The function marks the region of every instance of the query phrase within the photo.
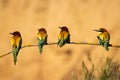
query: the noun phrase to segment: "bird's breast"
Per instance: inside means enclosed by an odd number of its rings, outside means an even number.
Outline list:
[[[45,39],[45,38],[47,35],[48,34],[42,33],[38,33],[37,36],[40,40]]]
[[[68,37],[69,33],[66,31],[61,31],[59,35],[59,39],[64,39]]]
[[[21,37],[20,37],[14,36],[16,37],[12,37],[11,40],[11,44],[14,46],[19,46],[20,40],[21,42]]]

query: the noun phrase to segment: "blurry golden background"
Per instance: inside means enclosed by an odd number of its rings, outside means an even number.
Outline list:
[[[20,31],[22,35],[23,41],[23,45],[32,44],[37,44],[37,40],[36,38],[37,33],[37,29],[42,27],[46,28],[46,29],[48,33],[48,42],[57,42],[58,35],[60,31],[58,27],[58,26],[62,26],[64,25],[68,27],[71,35],[71,41],[78,42],[84,41],[87,42],[98,42],[96,37],[97,33],[92,30],[102,27],[106,28],[110,33],[111,35],[111,39],[110,44],[120,45],[120,35],[119,37],[120,31],[120,0],[0,0],[0,51],[0,55],[4,54],[10,51],[11,51],[11,46],[10,41],[11,35],[8,33],[15,31]],[[12,54],[9,55],[0,59],[0,80],[64,80],[69,79],[74,71],[76,75],[79,74],[79,79],[81,80],[83,79],[83,75],[81,66],[81,62],[84,60],[87,66],[90,67],[92,63],[95,64],[95,68],[98,68],[98,63],[103,61],[105,57],[114,57],[114,60],[120,60],[120,49],[116,48],[111,48],[111,46],[109,51],[106,51],[103,47],[99,46],[79,45],[72,45],[66,44],[64,47],[60,48],[55,45],[53,45],[45,46],[42,55],[39,54],[39,50],[38,47],[31,47],[25,48],[20,50],[18,57],[17,65],[15,66],[13,63],[13,58]]]

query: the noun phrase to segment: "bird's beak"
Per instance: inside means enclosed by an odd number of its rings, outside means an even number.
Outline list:
[[[98,30],[94,30],[92,31],[101,32]]]
[[[39,31],[41,29],[37,29],[39,33]]]
[[[61,29],[63,27],[57,27]]]
[[[9,33],[12,35],[13,35],[13,33]]]

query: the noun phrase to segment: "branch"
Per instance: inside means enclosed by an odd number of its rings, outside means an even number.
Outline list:
[[[93,43],[83,42],[71,42],[66,44],[77,44],[90,45],[96,45],[101,46],[101,45],[97,43]],[[28,47],[33,47],[37,46],[38,48],[38,45],[36,45],[32,44],[34,45],[26,45],[20,48],[22,49]],[[0,58],[1,58],[8,55],[12,53],[12,51],[5,54],[1,55],[0,54]],[[109,46],[110,47],[120,48],[120,45],[115,45],[111,44],[113,45]],[[44,44],[47,45],[56,45],[58,43],[53,43],[55,42],[51,43]]]

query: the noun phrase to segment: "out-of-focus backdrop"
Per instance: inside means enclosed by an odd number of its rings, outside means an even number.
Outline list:
[[[0,51],[0,55],[4,54],[10,51],[11,51],[10,37],[11,38],[12,36],[8,33],[15,31],[20,31],[22,35],[23,41],[23,45],[33,44],[37,44],[36,33],[37,35],[37,29],[42,27],[46,28],[46,29],[48,33],[48,42],[57,42],[59,32],[60,32],[59,26],[63,26],[64,25],[68,27],[71,35],[71,41],[78,42],[84,41],[87,42],[98,42],[96,37],[97,33],[93,31],[93,29],[97,29],[101,27],[103,27],[107,29],[110,33],[111,34],[111,38],[110,42],[111,44],[120,45],[120,35],[119,37],[120,31],[120,0],[0,0]],[[70,80],[71,76],[73,73],[77,75],[79,75],[79,80],[83,80],[83,73],[82,66],[81,62],[84,61],[88,68],[91,68],[91,64],[95,64],[95,68],[99,68],[98,65],[107,57],[114,57],[114,60],[119,61],[120,59],[120,49],[118,48],[111,48],[111,46],[109,51],[106,51],[103,47],[99,46],[82,45],[66,44],[65,46],[61,48],[57,47],[57,45],[53,45],[45,46],[42,55],[39,54],[39,50],[38,47],[31,47],[25,48],[20,50],[18,57],[17,65],[15,66],[13,63],[13,58],[12,54],[9,55],[0,59],[0,80],[66,80]]]

